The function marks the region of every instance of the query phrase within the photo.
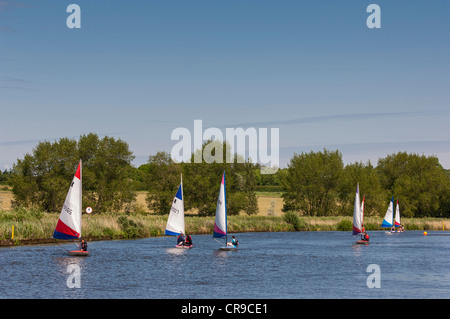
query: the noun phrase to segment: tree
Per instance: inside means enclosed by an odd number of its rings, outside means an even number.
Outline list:
[[[146,199],[148,208],[153,211],[159,214],[168,214],[177,189],[180,184],[181,168],[180,164],[173,163],[169,153],[165,152],[157,152],[154,156],[149,156],[149,160],[145,167],[144,180],[144,184],[148,191]]]
[[[35,206],[47,212],[59,211],[67,193],[68,187],[73,177],[79,160],[83,161],[83,203],[87,206],[92,206],[94,210],[98,212],[110,209],[121,209],[124,203],[132,202],[135,197],[130,177],[132,170],[131,162],[134,157],[128,147],[128,143],[107,136],[100,140],[96,134],[91,133],[81,136],[78,142],[72,139],[64,138],[52,143],[48,141],[39,142],[31,154],[26,154],[23,159],[19,159],[13,166],[11,182],[15,206]]]
[[[133,182],[134,170],[132,163],[134,156],[130,150],[128,144],[120,139],[116,139],[106,136],[101,140],[96,134],[90,133],[90,134],[81,136],[78,143],[79,155],[83,162],[83,187],[85,191],[83,196],[86,200],[86,204],[92,206],[95,211],[102,212],[110,210],[118,210],[122,209],[124,205],[132,202],[136,199],[135,186]]]
[[[448,209],[448,198],[450,195],[450,182],[437,157],[414,154],[408,154],[405,152],[397,152],[399,153],[389,155],[385,158],[379,160],[377,169],[380,175],[380,179],[387,192],[386,202],[393,196],[398,199],[401,207],[402,215],[410,217],[439,217],[450,216],[450,212]]]
[[[238,214],[243,211],[249,214],[254,214],[258,212],[255,190],[256,183],[254,173],[256,165],[248,161],[238,160],[238,155],[227,154],[226,143],[219,141],[213,141],[209,140],[202,145],[202,149],[197,150],[192,154],[191,163],[182,163],[184,184],[184,188],[187,207],[197,209],[199,214],[205,216],[211,216],[215,214],[216,207],[221,178],[224,171],[226,176],[227,211],[229,215]],[[210,157],[206,160],[204,155],[201,163],[194,163],[195,152],[209,153]],[[228,157],[234,159],[232,163],[225,162]]]
[[[353,163],[345,166],[340,179],[339,186],[339,193],[340,205],[339,207],[340,215],[352,215],[357,182],[359,184],[359,188],[362,201],[364,195],[365,197],[364,216],[370,216],[375,215],[384,210],[386,207],[385,197],[386,199],[386,193],[381,184],[379,175],[377,171],[373,166],[369,160],[368,163],[364,164],[360,162]]]
[[[284,193],[283,195],[284,203],[283,211],[287,211],[291,210],[300,211],[305,215],[320,216],[332,215],[337,213],[337,197],[339,181],[343,168],[342,156],[340,152],[336,151],[331,151],[324,149],[323,152],[312,152],[308,153],[294,154],[288,166],[287,174],[283,175],[282,182]]]

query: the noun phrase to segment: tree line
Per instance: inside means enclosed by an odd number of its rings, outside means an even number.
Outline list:
[[[52,142],[39,142],[31,153],[18,160],[10,171],[3,172],[0,177],[12,187],[15,207],[35,207],[48,212],[59,211],[67,193],[68,184],[72,178],[79,159],[83,161],[83,205],[92,207],[96,213],[121,210],[132,211],[135,207],[137,190],[147,191],[146,203],[149,210],[161,214],[168,214],[173,198],[182,178],[186,210],[195,210],[202,216],[214,216],[222,172],[226,173],[227,205],[229,215],[244,212],[250,215],[258,213],[256,190],[275,188],[281,190],[284,203],[283,211],[295,211],[302,215],[319,216],[352,215],[356,186],[359,182],[361,195],[365,197],[365,215],[383,215],[392,196],[399,201],[403,217],[450,217],[450,172],[443,169],[437,157],[399,152],[378,160],[377,166],[367,163],[358,162],[344,165],[341,152],[326,150],[293,155],[287,167],[269,175],[261,174],[259,164],[234,156],[235,162],[229,163],[224,159],[228,158],[226,144],[218,141],[206,141],[198,152],[203,152],[207,146],[212,155],[216,152],[223,155],[222,163],[213,162],[189,163],[175,163],[168,152],[159,152],[149,156],[147,163],[136,168],[131,164],[135,157],[125,141],[106,136],[101,139],[95,132],[80,136],[78,140],[65,138]]]

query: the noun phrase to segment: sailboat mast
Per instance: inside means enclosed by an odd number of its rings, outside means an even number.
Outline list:
[[[82,160],[80,159],[79,163],[80,171],[80,175],[79,177],[81,186],[80,187],[80,193],[79,197],[80,197],[79,201],[80,205],[79,209],[81,210],[80,213],[80,221],[79,219],[80,227],[80,233],[78,245],[78,249],[81,250],[81,244],[82,236],[81,238],[82,226],[82,207],[83,209],[82,202]]]
[[[225,245],[226,245],[228,241],[227,238],[227,207],[226,190],[226,184],[225,169],[223,174],[224,184],[224,192],[225,216],[225,240],[226,238]]]
[[[396,208],[394,207],[394,203],[393,205],[393,209],[392,218],[392,224],[394,228],[395,231],[395,210]],[[392,197],[392,203],[393,203],[394,197]]]

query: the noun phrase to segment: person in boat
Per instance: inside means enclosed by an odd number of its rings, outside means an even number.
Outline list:
[[[229,246],[237,247],[239,244],[239,243],[236,237],[234,236],[232,236],[232,240],[228,243],[228,247]]]
[[[81,244],[80,246],[82,251],[87,251],[87,242],[83,239],[81,240]]]
[[[363,227],[361,235],[361,240],[365,241],[369,241],[370,236],[366,233],[365,228]]]
[[[191,236],[187,234],[186,235],[185,241],[183,245],[188,246],[189,246],[193,245]]]
[[[177,241],[177,245],[184,245],[186,240],[185,235],[182,233],[181,232],[179,236],[178,234]]]

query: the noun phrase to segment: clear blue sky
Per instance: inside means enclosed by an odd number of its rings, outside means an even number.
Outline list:
[[[20,1],[0,0],[0,169],[10,168],[15,161],[31,151],[39,141],[70,137],[75,138],[90,132],[120,138],[128,142],[136,157],[135,165],[145,163],[148,156],[162,150],[170,151],[175,142],[170,139],[172,130],[178,127],[193,128],[194,119],[203,119],[203,127],[278,127],[280,131],[280,162],[284,167],[293,154],[326,148],[341,150],[345,163],[371,160],[374,165],[379,158],[398,151],[405,151],[438,156],[444,168],[450,168],[450,1],[372,1],[228,0],[158,0],[136,1],[62,0]],[[368,29],[366,8],[372,2],[381,6],[381,29]],[[74,2],[81,7],[81,29],[68,29],[66,7]]]

